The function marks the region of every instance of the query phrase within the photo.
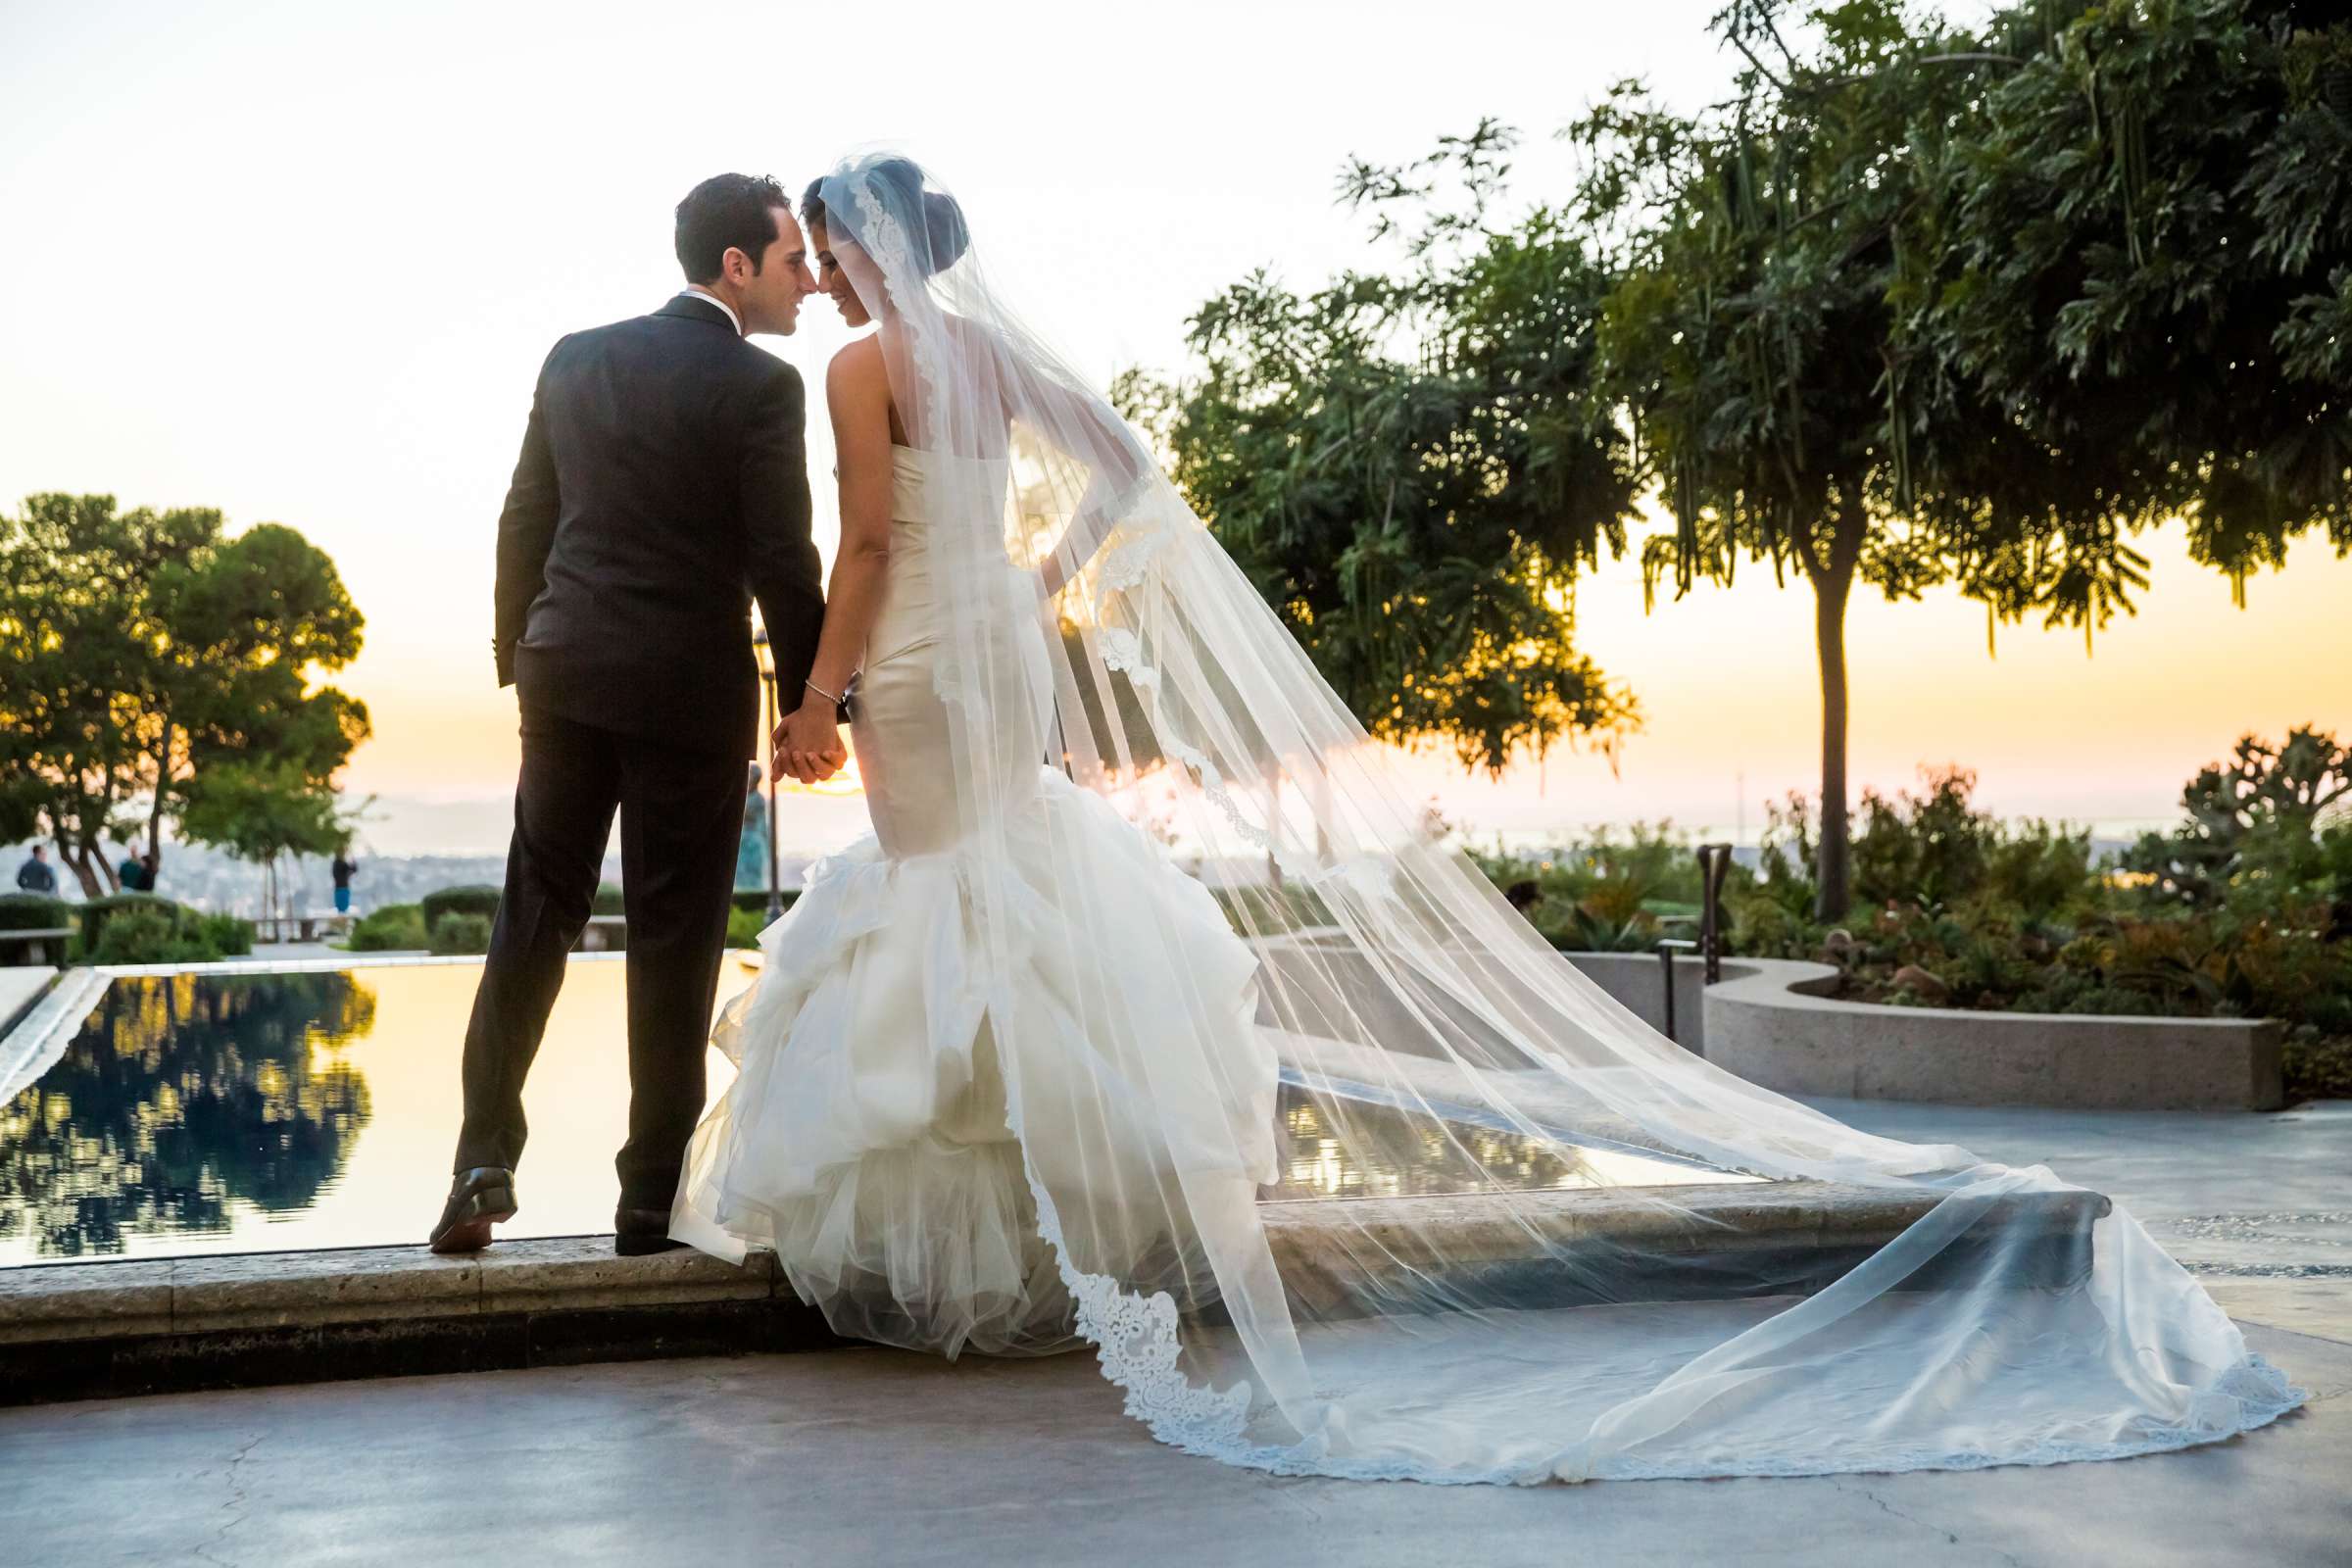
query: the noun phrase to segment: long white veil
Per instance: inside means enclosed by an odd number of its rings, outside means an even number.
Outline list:
[[[939,694],[953,741],[963,941],[978,955],[973,1026],[993,1039],[1037,1228],[1050,1245],[1074,1325],[1154,1435],[1189,1450],[1278,1471],[1461,1482],[1958,1467],[2112,1456],[2213,1441],[2273,1419],[2301,1398],[2132,1218],[2052,1175],[1872,1136],[1720,1071],[1650,1030],[1551,951],[1461,855],[1430,842],[1406,790],[1129,426],[1004,306],[966,217],[935,179],[902,157],[851,159],[819,184],[828,241],[879,326],[897,412],[927,471]],[[1103,815],[1174,812],[1174,821],[1104,834]],[[1176,842],[1205,884],[1167,894],[1175,863]]]

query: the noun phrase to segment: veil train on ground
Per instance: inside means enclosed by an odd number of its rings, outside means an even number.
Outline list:
[[[799,1287],[850,1333],[952,1353],[1048,1351],[1086,1342],[1153,1435],[1190,1452],[1283,1473],[1483,1483],[1954,1468],[2115,1457],[2216,1441],[2272,1421],[2303,1398],[2128,1214],[2051,1173],[1872,1136],[1723,1072],[1652,1031],[1551,950],[1462,855],[1427,840],[1409,793],[1127,424],[1013,316],[989,276],[967,214],[909,161],[881,153],[846,161],[820,186],[829,239],[879,331],[924,523],[929,678],[942,712],[938,816],[919,855],[863,847],[819,867],[797,907],[762,937],[769,967],[719,1030],[746,1069],[696,1145],[679,1208],[708,1248],[775,1244]],[[1192,878],[1131,818],[1142,779],[1172,792]]]

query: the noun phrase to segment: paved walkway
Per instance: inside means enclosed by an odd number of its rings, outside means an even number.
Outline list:
[[[11,965],[0,968],[0,1032],[4,1032],[7,1025],[22,1010],[30,1004],[48,985],[59,971],[54,967],[34,965]]]
[[[446,1558],[519,1563],[1039,1564],[1446,1565],[1733,1563],[1927,1568],[2191,1568],[2352,1563],[2352,1280],[2339,1271],[2352,1102],[2276,1116],[2054,1113],[1878,1104],[1830,1107],[1877,1131],[1968,1144],[1993,1158],[2048,1163],[2141,1211],[2248,1326],[2248,1341],[2316,1395],[2310,1408],[2228,1445],[2121,1462],[1950,1474],[1488,1489],[1281,1480],[1232,1470],[1160,1447],[1126,1418],[1086,1358],[948,1365],[879,1349],[557,1369],[64,1404],[0,1412],[0,1535],[11,1562],[83,1565],[187,1560],[220,1564],[406,1563]]]

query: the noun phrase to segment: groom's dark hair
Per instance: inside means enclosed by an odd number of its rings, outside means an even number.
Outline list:
[[[743,249],[758,273],[765,248],[779,236],[774,209],[790,211],[791,201],[774,177],[722,172],[697,184],[677,206],[674,243],[677,258],[689,282],[706,283],[721,276],[724,253],[731,248]]]

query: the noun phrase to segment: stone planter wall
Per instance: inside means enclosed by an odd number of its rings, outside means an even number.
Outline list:
[[[1570,952],[1562,955],[1580,971],[1653,1029],[1666,1032],[1662,963],[1655,954]],[[1704,962],[1698,956],[1679,956],[1674,960],[1675,1009],[1674,1039],[1693,1054],[1705,1055]]]
[[[1724,963],[1725,980],[1704,994],[1706,1055],[1711,1062],[1764,1087],[1791,1095],[1966,1103],[2130,1109],[2275,1109],[2283,1102],[2279,1026],[2272,1021],[1990,1012],[1849,1003],[1820,995],[1836,984],[1838,972],[1828,964],[1741,958]]]

